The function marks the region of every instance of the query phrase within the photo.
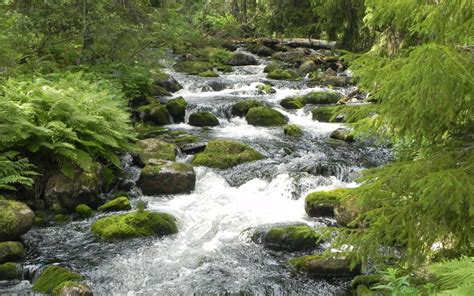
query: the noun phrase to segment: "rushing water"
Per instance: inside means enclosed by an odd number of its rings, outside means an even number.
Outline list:
[[[96,295],[315,295],[343,295],[347,290],[348,280],[311,279],[303,275],[297,275],[287,268],[286,262],[290,257],[301,254],[270,251],[250,241],[252,229],[264,225],[278,223],[305,223],[316,228],[324,226],[334,221],[307,217],[304,211],[304,196],[311,191],[354,186],[353,179],[361,168],[378,165],[388,159],[389,151],[363,143],[334,143],[328,140],[329,133],[342,125],[329,123],[321,123],[312,120],[309,106],[303,109],[287,111],[277,104],[283,98],[307,93],[320,88],[307,88],[304,82],[272,81],[277,92],[271,95],[261,94],[254,86],[266,80],[263,71],[266,61],[261,58],[259,66],[235,67],[235,72],[215,78],[203,78],[175,73],[170,73],[185,87],[174,96],[182,96],[188,101],[188,114],[198,110],[211,111],[219,117],[220,126],[210,129],[195,128],[183,123],[170,125],[170,129],[185,130],[189,133],[199,135],[202,142],[216,138],[235,139],[250,145],[266,156],[264,160],[245,164],[226,170],[216,170],[202,167],[196,168],[197,178],[196,189],[192,194],[161,196],[140,196],[150,209],[172,213],[179,220],[179,234],[162,239],[152,238],[110,243],[98,241],[90,233],[90,226],[100,215],[85,221],[74,222],[64,225],[33,229],[23,237],[28,250],[26,268],[30,277],[34,277],[42,266],[53,263],[60,263],[84,274]],[[230,116],[230,108],[237,100],[253,97],[275,107],[289,118],[289,123],[301,126],[306,134],[300,139],[289,138],[283,134],[282,128],[267,128],[248,125],[244,119]],[[3,294],[30,294],[30,285],[25,281],[16,286],[3,288]],[[128,167],[136,179],[136,168]],[[336,89],[346,94],[351,89]],[[184,157],[179,161],[190,161],[190,157]]]

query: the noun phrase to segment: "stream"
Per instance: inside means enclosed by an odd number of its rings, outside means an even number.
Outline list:
[[[168,71],[185,87],[173,95],[184,97],[188,103],[186,120],[193,111],[211,111],[219,118],[220,126],[208,129],[197,128],[184,123],[166,126],[172,130],[183,130],[190,134],[197,135],[203,143],[213,139],[232,139],[248,144],[264,155],[265,159],[222,170],[196,167],[197,182],[195,191],[190,194],[159,196],[138,196],[133,202],[140,199],[146,202],[149,210],[168,212],[177,218],[179,227],[178,235],[161,238],[150,238],[108,243],[94,238],[90,231],[91,224],[104,214],[97,214],[91,219],[30,230],[22,239],[29,250],[24,267],[33,279],[39,269],[48,264],[59,263],[83,274],[96,295],[339,295],[346,295],[351,280],[341,279],[334,280],[311,278],[294,272],[285,264],[289,258],[309,253],[293,253],[268,250],[251,241],[252,229],[263,225],[283,223],[304,223],[317,228],[333,224],[335,220],[307,217],[304,208],[304,197],[311,191],[358,186],[354,181],[361,169],[379,165],[389,160],[391,151],[369,143],[329,141],[329,134],[343,125],[338,123],[321,123],[312,119],[311,106],[296,110],[287,110],[278,105],[281,99],[322,89],[306,87],[306,81],[272,81],[276,94],[263,94],[255,87],[266,80],[263,70],[270,60],[258,58],[260,65],[234,67],[234,72],[215,78],[205,78]],[[304,136],[297,139],[284,135],[282,127],[255,127],[247,124],[244,118],[232,117],[229,112],[234,103],[244,98],[255,98],[273,107],[289,118],[289,124],[296,124],[304,130]],[[23,281],[14,287],[0,287],[0,294],[32,295],[29,281]],[[139,169],[127,165],[131,180],[137,180]],[[190,162],[193,156],[180,155],[177,161]],[[346,95],[352,87],[334,89]],[[123,159],[129,165],[131,160]],[[328,246],[324,244],[319,251]]]

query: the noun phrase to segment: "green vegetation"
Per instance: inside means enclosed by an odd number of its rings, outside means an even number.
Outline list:
[[[92,216],[94,211],[87,205],[85,204],[80,204],[76,206],[75,211],[76,214],[80,216],[78,217],[84,218],[88,218]]]
[[[306,250],[315,248],[320,236],[316,233],[314,229],[310,227],[305,225],[295,226],[276,227],[272,228],[265,234],[263,238],[263,242],[265,246],[273,249],[282,250],[296,251],[301,250]]]
[[[34,282],[32,287],[33,291],[42,293],[46,294],[51,293],[56,287],[64,282],[69,281],[80,281],[85,280],[83,276],[77,273],[71,271],[63,267],[59,266],[48,266],[41,274],[39,278]]]
[[[232,115],[237,116],[244,117],[248,112],[251,108],[258,107],[262,107],[263,105],[264,104],[254,99],[246,99],[248,100],[243,100],[233,105],[231,111]]]
[[[223,169],[235,166],[245,162],[253,161],[263,159],[262,155],[249,146],[238,142],[227,140],[214,140],[209,142],[204,152],[196,155],[192,162],[193,165],[204,166]]]
[[[267,74],[267,78],[277,80],[298,80],[302,79],[300,75],[294,71],[290,70],[277,69]]]
[[[7,262],[14,262],[22,260],[25,255],[25,250],[22,243],[18,242],[10,241],[6,241],[8,242],[0,242],[0,264]]]
[[[20,265],[15,263],[7,262],[9,263],[0,264],[0,280],[3,281],[17,280],[21,279],[22,275],[22,269]]]
[[[252,125],[259,126],[280,126],[286,124],[288,120],[284,116],[282,113],[269,107],[254,107],[250,108],[245,117],[248,123]]]
[[[176,221],[174,217],[165,213],[155,213],[144,211],[131,212],[133,213],[117,215],[113,215],[102,218],[96,221],[92,226],[92,232],[97,236],[105,240],[127,239],[131,238],[153,236],[160,236],[174,234],[178,232]]]
[[[299,137],[303,135],[303,131],[300,127],[296,125],[291,124],[289,125],[285,125],[284,128],[284,134],[290,136],[295,137]]]
[[[193,126],[202,127],[208,127],[217,126],[219,125],[219,121],[215,115],[214,115],[210,112],[196,112],[192,114],[191,114],[189,118],[189,124]]]
[[[129,210],[132,208],[130,203],[128,197],[122,196],[109,201],[98,208],[98,211],[102,212],[106,212],[121,211]]]

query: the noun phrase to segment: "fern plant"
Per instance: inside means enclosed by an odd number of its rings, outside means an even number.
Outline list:
[[[428,267],[428,270],[436,276],[436,281],[438,292],[436,295],[474,295],[474,257],[461,257],[461,258],[446,261],[434,264]]]
[[[28,159],[19,157],[19,153],[15,151],[8,151],[0,154],[0,190],[16,190],[15,185],[23,185],[29,188],[33,183],[32,177],[38,174],[34,170],[35,167],[28,161]]]

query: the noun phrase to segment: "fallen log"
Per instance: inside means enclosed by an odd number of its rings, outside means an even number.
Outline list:
[[[332,41],[304,38],[257,38],[255,39],[247,39],[236,43],[249,43],[262,44],[269,47],[283,46],[284,45],[295,48],[298,47],[316,49],[314,50],[320,49],[324,49],[333,50],[336,46],[336,42]]]

